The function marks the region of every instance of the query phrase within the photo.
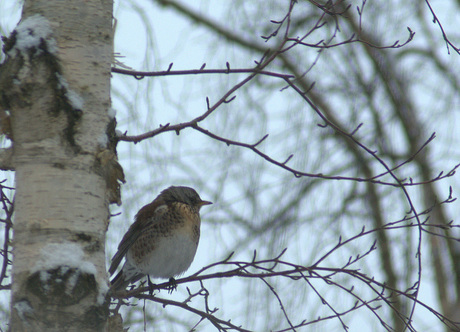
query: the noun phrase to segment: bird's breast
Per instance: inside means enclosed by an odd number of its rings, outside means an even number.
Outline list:
[[[181,232],[175,232],[173,235],[157,238],[154,249],[149,251],[144,251],[142,255],[136,257],[129,252],[126,259],[129,261],[134,259],[136,266],[141,273],[150,275],[151,277],[164,278],[169,278],[180,275],[188,269],[192,262],[196,252],[198,243],[188,234]]]

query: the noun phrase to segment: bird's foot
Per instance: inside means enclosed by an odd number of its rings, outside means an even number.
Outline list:
[[[156,287],[157,286],[153,283],[151,281],[149,276],[147,276],[148,281],[149,295],[152,295],[154,290]]]
[[[169,284],[166,289],[167,289],[169,294],[172,294],[173,291],[177,289],[177,285],[176,281],[172,276],[169,280]]]

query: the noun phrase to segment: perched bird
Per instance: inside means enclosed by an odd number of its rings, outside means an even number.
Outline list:
[[[130,227],[119,244],[117,253],[113,257],[109,271],[112,276],[125,256],[125,262],[121,270],[111,281],[111,291],[115,292],[127,287],[129,283],[135,282],[147,275],[150,283],[150,277],[157,278],[168,278],[173,286],[175,282],[174,277],[182,274],[188,269],[194,258],[199,241],[200,233],[200,218],[199,211],[202,206],[212,204],[208,201],[203,201],[194,189],[181,186],[171,186],[161,192],[159,196],[149,204],[140,209],[135,217],[135,221]]]

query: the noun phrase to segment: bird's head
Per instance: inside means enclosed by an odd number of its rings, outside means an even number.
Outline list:
[[[193,188],[182,186],[172,186],[162,191],[160,195],[163,200],[167,203],[179,202],[183,203],[200,208],[201,206],[208,205],[212,204],[212,202],[202,200],[198,194]]]

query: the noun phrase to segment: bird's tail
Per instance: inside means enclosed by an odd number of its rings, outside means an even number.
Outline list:
[[[133,283],[141,279],[145,275],[137,273],[127,278],[125,273],[123,273],[123,269],[119,271],[119,273],[111,280],[111,284],[110,291],[111,293],[118,292],[118,291],[126,289],[127,286],[131,283]]]
[[[126,282],[125,280],[125,277],[123,273],[123,270],[121,270],[111,281],[111,285],[110,290],[111,292],[115,292],[124,289],[128,286],[129,282],[130,281]]]

